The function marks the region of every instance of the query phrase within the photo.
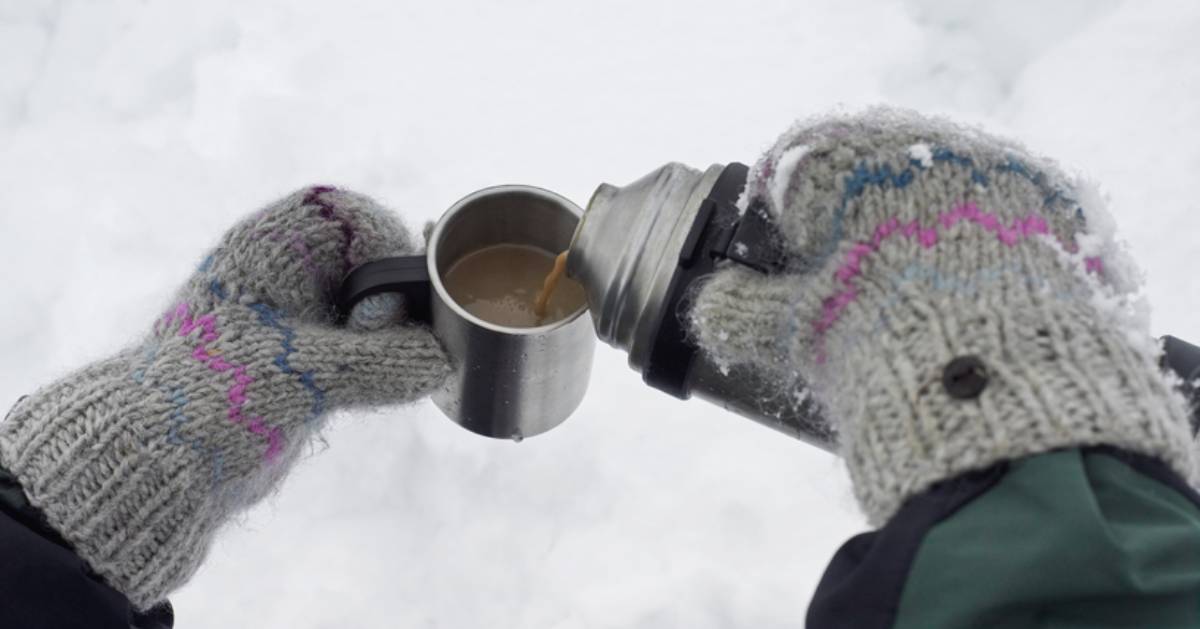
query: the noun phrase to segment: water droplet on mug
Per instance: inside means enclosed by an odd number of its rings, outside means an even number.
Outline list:
[[[515,443],[519,443],[523,441],[523,434],[518,430],[512,433],[511,438]]]

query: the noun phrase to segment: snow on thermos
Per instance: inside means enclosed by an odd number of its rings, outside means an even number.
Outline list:
[[[761,207],[753,206],[741,214],[735,204],[746,182],[748,168],[743,164],[714,165],[703,171],[673,162],[624,187],[603,184],[595,191],[574,238],[567,261],[567,272],[584,286],[598,338],[628,353],[630,366],[641,373],[646,383],[679,398],[697,397],[829,450],[832,446],[832,431],[802,387],[779,388],[773,379],[749,367],[716,365],[696,347],[686,328],[694,282],[709,274],[721,259],[768,273],[782,266],[784,261],[773,225]]]
[[[749,171],[744,164],[714,165],[703,171],[672,162],[624,187],[600,184],[584,212],[563,197],[540,188],[511,185],[482,189],[455,203],[433,228],[425,255],[368,262],[348,274],[337,300],[343,316],[363,298],[382,292],[403,292],[409,317],[431,324],[456,366],[455,376],[433,396],[435,404],[456,422],[477,433],[492,437],[521,439],[554,428],[575,410],[586,392],[596,337],[628,354],[630,366],[651,386],[684,400],[693,395],[824,449],[833,449],[835,433],[803,386],[779,387],[772,378],[752,367],[716,365],[695,345],[686,328],[694,284],[720,264],[738,264],[769,274],[787,263],[776,230],[764,208],[753,204],[742,212],[736,205]],[[1192,388],[1200,374],[1200,350],[1171,337],[1163,364],[1183,376],[1186,392],[1200,404],[1200,389]],[[552,295],[549,314],[533,310],[536,287],[561,251],[566,251],[567,285]],[[494,296],[482,304],[454,284],[466,273],[470,286],[498,287],[519,297],[521,312],[510,312],[514,303]]]

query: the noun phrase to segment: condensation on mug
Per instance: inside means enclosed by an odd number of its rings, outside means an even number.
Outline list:
[[[432,397],[436,405],[456,422],[474,432],[488,436],[518,440],[547,431],[564,421],[579,405],[587,389],[593,359],[595,340],[582,293],[571,302],[566,290],[558,296],[562,301],[558,317],[533,325],[513,325],[528,321],[508,321],[506,326],[473,314],[451,295],[445,279],[456,263],[470,262],[469,257],[503,245],[531,248],[530,255],[546,257],[546,271],[553,264],[553,256],[568,247],[581,215],[581,208],[553,192],[529,186],[508,185],[482,189],[458,201],[443,216],[431,232],[426,256],[432,287],[432,325],[454,363],[455,373]],[[512,278],[518,286],[538,271],[527,264],[514,264],[513,271],[524,277]],[[531,310],[533,294],[518,295],[518,300],[529,299]]]

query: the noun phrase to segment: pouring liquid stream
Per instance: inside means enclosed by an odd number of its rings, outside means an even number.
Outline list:
[[[561,277],[565,274],[568,251],[562,251],[555,259],[553,268],[549,274],[545,278],[543,285],[536,298],[534,305],[534,312],[540,324],[545,317],[548,303],[555,290]]]
[[[582,286],[568,278],[564,279],[566,254],[557,256],[534,246],[502,243],[471,252],[454,263],[443,276],[443,282],[452,299],[470,314],[492,323],[508,327],[536,327],[564,319],[587,303]]]

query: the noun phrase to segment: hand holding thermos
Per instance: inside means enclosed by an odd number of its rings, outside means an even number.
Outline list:
[[[1186,399],[1172,387],[1159,363],[1161,351],[1143,321],[1125,312],[1137,272],[1113,240],[1103,201],[1063,174],[1056,165],[1010,142],[915,114],[885,110],[820,121],[787,132],[751,172],[744,202],[764,206],[781,229],[791,262],[784,272],[766,275],[732,264],[703,285],[691,316],[692,329],[717,362],[766,366],[782,388],[804,375],[837,431],[839,450],[851,474],[860,504],[874,525],[886,521],[904,500],[938,481],[999,462],[1065,447],[1106,444],[1162,459],[1185,479],[1195,478],[1196,463]]]

